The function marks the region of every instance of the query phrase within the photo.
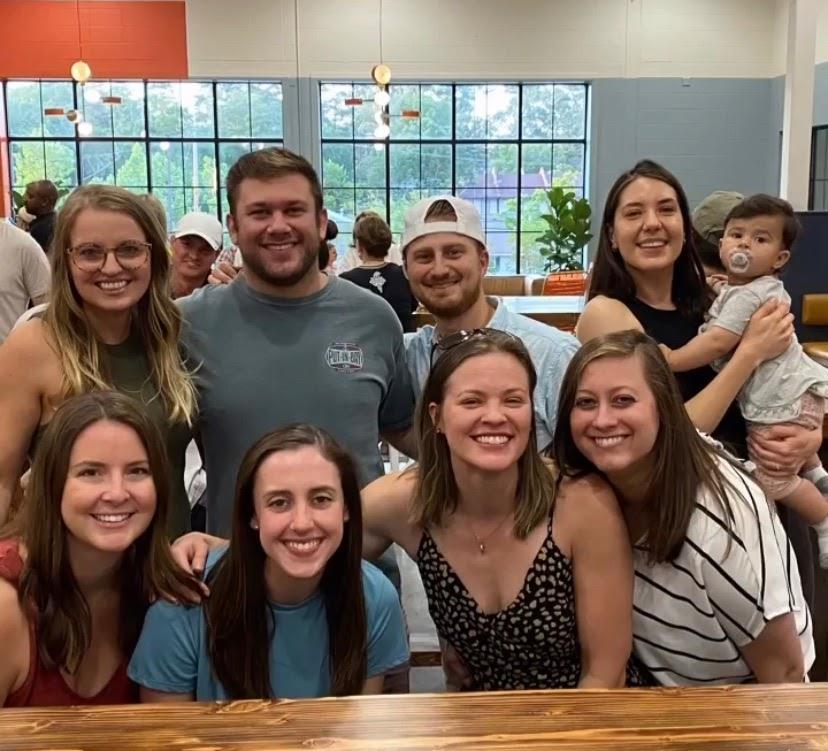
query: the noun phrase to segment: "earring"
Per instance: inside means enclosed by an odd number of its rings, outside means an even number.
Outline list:
[[[260,528],[256,519],[251,519],[250,523],[250,527],[254,530],[258,530]]]
[[[441,429],[439,427],[435,427],[435,433],[438,434],[438,435],[442,433]]]

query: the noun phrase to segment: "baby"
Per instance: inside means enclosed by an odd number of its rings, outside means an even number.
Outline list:
[[[758,194],[745,199],[731,210],[726,219],[720,246],[720,257],[727,274],[727,282],[722,284],[698,335],[684,346],[676,350],[662,349],[673,372],[682,372],[710,364],[719,369],[723,360],[738,344],[753,313],[767,300],[778,299],[789,305],[790,299],[777,275],[788,261],[800,226],[789,202],[768,195]],[[760,364],[739,394],[739,406],[751,432],[760,433],[771,425],[790,423],[821,431],[828,394],[828,370],[805,355],[798,341],[794,340],[782,355]],[[828,569],[828,500],[812,482],[795,474],[781,477],[751,453],[750,459],[756,464],[756,476],[769,498],[789,506],[815,529],[818,537],[820,566]]]

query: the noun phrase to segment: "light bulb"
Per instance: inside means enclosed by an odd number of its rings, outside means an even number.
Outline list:
[[[93,132],[93,128],[92,123],[86,121],[80,122],[77,126],[77,131],[78,135],[82,137],[86,137],[91,136]]]
[[[390,95],[385,89],[381,89],[377,91],[374,97],[374,103],[380,107],[386,107],[390,102]]]
[[[91,68],[84,60],[78,60],[72,64],[70,70],[71,76],[77,83],[84,84],[91,76]]]
[[[168,151],[170,147],[170,143],[166,141],[163,141],[159,143],[159,148],[164,152]]]
[[[387,124],[383,123],[378,125],[374,132],[375,137],[379,139],[385,139],[389,137],[390,133],[390,128]]]
[[[102,95],[98,89],[91,88],[86,90],[84,95],[85,99],[88,103],[96,104],[101,102]]]
[[[387,85],[391,79],[391,71],[390,67],[384,64],[378,64],[372,69],[371,74],[373,80],[378,84],[383,85]]]

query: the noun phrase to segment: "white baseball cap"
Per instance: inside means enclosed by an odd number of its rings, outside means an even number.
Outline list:
[[[485,246],[486,240],[479,212],[473,204],[461,198],[449,195],[441,195],[422,199],[407,210],[404,219],[404,229],[401,240],[400,247],[403,252],[410,243],[419,238],[431,234],[446,232],[457,233],[478,241]],[[456,221],[446,220],[441,220],[425,222],[425,218],[432,206],[439,201],[446,201],[451,205],[456,216]]]
[[[184,215],[179,221],[173,233],[174,238],[195,235],[205,240],[213,250],[219,250],[223,243],[223,228],[221,222],[213,215],[203,212],[191,212]]]

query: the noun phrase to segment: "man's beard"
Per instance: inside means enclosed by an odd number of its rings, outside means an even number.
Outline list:
[[[272,273],[261,260],[261,256],[257,253],[250,258],[246,257],[242,250],[242,256],[244,265],[252,274],[268,284],[279,287],[291,287],[303,279],[311,268],[317,266],[319,249],[317,245],[311,251],[303,244],[304,252],[299,266],[292,273],[285,275]]]
[[[474,304],[477,300],[480,293],[478,288],[472,288],[471,290],[461,289],[461,295],[459,300],[455,301],[443,301],[441,300],[432,302],[428,300],[428,292],[423,296],[427,299],[418,298],[430,313],[438,317],[447,319],[456,318],[467,312]]]

